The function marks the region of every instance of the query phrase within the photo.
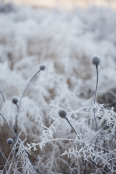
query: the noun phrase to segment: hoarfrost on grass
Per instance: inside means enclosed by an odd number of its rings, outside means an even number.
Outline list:
[[[10,11],[0,10],[0,66],[0,89],[4,94],[6,101],[4,102],[1,95],[0,105],[1,111],[11,126],[14,127],[16,114],[16,107],[12,102],[12,97],[20,98],[30,78],[39,70],[39,66],[45,63],[46,67],[45,72],[40,72],[35,78],[28,88],[22,100],[19,115],[19,129],[22,133],[15,144],[11,152],[15,152],[17,146],[19,150],[16,157],[17,163],[14,159],[13,153],[10,153],[6,167],[7,172],[22,173],[48,173],[48,168],[50,173],[71,173],[75,167],[81,173],[84,169],[80,166],[85,166],[85,159],[87,162],[87,169],[89,173],[95,171],[89,166],[94,165],[95,170],[100,172],[105,170],[111,174],[115,168],[115,145],[116,123],[116,115],[113,109],[104,108],[103,104],[93,104],[96,77],[94,68],[91,64],[91,58],[95,55],[99,55],[101,58],[99,82],[98,99],[104,93],[108,91],[113,94],[115,99],[116,93],[111,89],[115,87],[116,65],[115,67],[116,51],[115,47],[116,45],[116,33],[114,29],[116,25],[116,12],[111,9],[93,7],[86,9],[77,8],[72,11],[63,11],[56,9],[47,10],[40,8],[36,9],[29,7],[19,7],[13,6]],[[0,117],[1,139],[1,148],[4,154],[8,157],[10,149],[5,150],[4,147],[8,147],[5,140],[12,136],[2,117]],[[78,133],[81,140],[79,141],[69,125],[66,121],[58,116],[58,111],[62,109],[67,110],[67,117]],[[98,132],[95,131],[95,125],[93,117],[94,108],[96,112],[95,115],[97,119],[98,127]],[[21,141],[26,137],[28,138],[25,142]],[[95,144],[97,134],[97,145]]]

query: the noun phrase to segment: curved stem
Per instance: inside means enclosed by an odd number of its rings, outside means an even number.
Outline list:
[[[16,120],[15,125],[16,131],[15,129],[17,137],[18,135],[18,116],[21,103],[23,97],[29,85],[34,78],[41,70],[38,70],[33,76],[28,83],[22,94],[21,99],[20,97],[19,104],[17,105],[17,109]]]
[[[17,136],[10,126],[5,117],[0,113],[0,114],[2,117],[6,122],[9,128],[15,136],[16,138]]]
[[[18,113],[19,111],[22,99],[29,85],[34,78],[41,70],[39,70],[39,72],[38,70],[30,80],[27,85],[23,93],[22,94],[21,99],[20,97],[18,108]]]

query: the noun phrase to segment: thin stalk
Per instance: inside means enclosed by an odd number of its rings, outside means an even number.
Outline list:
[[[103,148],[105,149],[106,147],[106,142],[105,137],[103,143]],[[104,150],[103,151],[104,155],[106,151],[106,150]]]
[[[16,133],[18,136],[18,116],[21,103],[23,97],[29,85],[34,78],[41,70],[40,68],[33,76],[30,80],[25,88],[19,101],[19,105],[18,103],[17,108],[16,121]]]
[[[10,145],[11,149],[11,152],[13,156],[15,162],[17,163],[16,157],[15,156],[12,145]]]
[[[16,138],[17,136],[10,126],[5,117],[0,113],[0,114],[2,117],[6,122],[9,128],[15,136]]]
[[[4,103],[5,101],[5,97],[2,91],[0,90],[1,95],[3,100]]]
[[[94,99],[94,105],[96,103],[96,99],[98,87],[98,78],[99,74],[98,71],[99,73],[98,69],[98,65],[96,65],[96,75],[97,73],[96,82],[96,86]]]
[[[72,172],[75,174],[76,174],[76,173],[72,167],[71,169],[71,166],[64,160],[62,158],[56,157],[56,158],[61,160],[62,161],[70,168],[72,174]]]
[[[100,131],[94,136],[90,142],[91,144],[92,142],[99,134],[104,128],[106,126],[106,122],[105,121],[104,125]]]
[[[94,106],[96,102],[97,91],[98,89],[98,65],[96,65],[96,75],[97,73],[96,82],[96,86],[94,98]],[[97,122],[95,114],[95,107],[94,109],[94,117],[96,128],[96,132],[97,130]]]
[[[116,133],[116,129],[115,131],[109,144],[109,146],[110,148],[113,142],[114,137]]]
[[[16,103],[17,110],[16,114],[15,123],[14,131],[18,137],[18,105]]]
[[[80,138],[77,133],[76,131],[66,116],[65,118],[73,130],[77,136],[80,141]]]
[[[27,85],[23,93],[22,94],[21,99],[20,97],[18,108],[18,113],[19,111],[22,99],[29,85],[34,78],[41,70],[39,70],[39,72],[38,70],[30,80]]]
[[[2,158],[3,164],[4,166],[5,164],[5,159],[3,154],[0,148],[0,154]]]

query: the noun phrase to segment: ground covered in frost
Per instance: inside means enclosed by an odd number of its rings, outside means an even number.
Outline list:
[[[20,153],[18,155],[22,154],[20,161],[29,158],[21,151],[24,147],[30,154],[30,160],[26,161],[21,169],[18,168],[18,163],[12,156],[6,165],[7,173],[56,173],[76,173],[80,174],[86,172],[87,174],[95,172],[100,173],[104,172],[112,174],[115,170],[115,162],[109,160],[115,159],[115,155],[111,157],[106,151],[104,152],[103,147],[108,150],[114,150],[115,138],[111,138],[115,136],[115,112],[111,109],[109,110],[104,108],[102,104],[93,106],[93,102],[96,80],[96,72],[95,67],[91,64],[91,60],[94,55],[98,55],[101,59],[101,63],[99,67],[99,82],[98,97],[97,101],[100,103],[115,103],[116,91],[115,89],[116,83],[115,79],[116,75],[116,24],[116,12],[111,9],[92,7],[86,9],[80,8],[76,8],[72,11],[68,11],[56,9],[49,9],[35,8],[20,6],[20,7],[10,4],[0,4],[0,89],[3,93],[5,97],[5,103],[1,95],[0,104],[1,112],[13,128],[15,123],[16,111],[16,107],[12,102],[12,97],[20,98],[30,78],[38,71],[41,64],[46,64],[46,70],[39,73],[30,85],[26,92],[21,104],[19,115],[18,123],[21,141],[27,138],[20,148]],[[0,133],[0,148],[7,159],[10,152],[10,148],[6,142],[7,138],[12,137],[12,134],[1,116],[0,121],[1,132]],[[100,130],[105,122],[107,122],[106,127],[102,132],[98,138],[97,145],[103,149],[93,152],[95,147],[89,144],[96,134],[93,113],[93,107],[96,107],[96,115],[98,123],[98,129]],[[59,117],[57,112],[61,109],[66,109],[68,118],[80,136],[81,142],[77,139],[72,129],[69,125],[66,120]],[[111,141],[112,139],[112,146],[109,145]],[[106,141],[105,148],[103,142]],[[1,164],[2,166],[2,159],[0,156]]]

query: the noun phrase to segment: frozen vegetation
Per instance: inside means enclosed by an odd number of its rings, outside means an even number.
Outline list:
[[[0,4],[0,94],[1,92],[0,101],[1,114],[0,121],[0,173],[15,174],[70,174],[114,174],[116,170],[116,112],[116,87],[116,62],[116,12],[111,9],[92,7],[86,9],[76,8],[72,11],[68,11],[55,9],[45,9],[39,8],[35,9],[30,7],[19,7],[12,4]],[[92,57],[96,55],[100,56],[101,62],[98,68],[99,72],[99,82],[96,102],[94,98],[96,85],[96,66],[92,66]],[[39,71],[39,72],[33,79],[25,92],[20,103],[21,97],[26,86],[33,75]],[[45,65],[46,69],[43,72],[44,67],[40,65]]]

